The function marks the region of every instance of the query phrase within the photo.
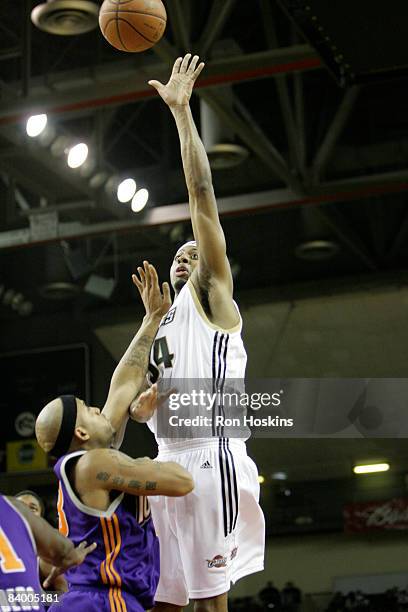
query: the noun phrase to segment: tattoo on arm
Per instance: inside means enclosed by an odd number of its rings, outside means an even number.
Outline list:
[[[129,480],[128,487],[130,488],[137,489],[137,490],[141,488],[142,487],[142,483],[139,481],[135,480],[131,480],[130,482]]]
[[[119,451],[110,450],[109,453],[114,460],[119,470],[122,468],[132,468],[136,465],[145,465],[151,468],[153,464],[158,471],[161,469],[161,463],[147,458],[141,458],[133,459],[124,454]],[[100,472],[96,476],[97,480],[105,482],[110,481],[112,485],[112,488],[118,487],[122,487],[126,481],[122,476],[113,474],[106,472]],[[153,491],[157,489],[157,481],[146,481],[144,482],[134,479],[128,481],[127,488],[137,490],[144,489],[147,491]]]
[[[121,476],[117,476],[112,479],[112,484],[118,486],[119,486],[123,485],[125,481],[124,478],[120,477]]]
[[[139,369],[145,370],[147,367],[149,354],[152,343],[154,338],[148,335],[144,335],[139,339],[138,339],[133,348],[129,348],[129,352],[125,356],[124,364],[127,366],[141,368]]]

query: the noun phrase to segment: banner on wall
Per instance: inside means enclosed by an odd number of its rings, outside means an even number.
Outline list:
[[[408,530],[408,498],[396,498],[391,500],[380,502],[358,503],[350,504],[345,507],[343,512],[344,518],[344,528],[347,533],[357,533],[373,531],[401,531]]]

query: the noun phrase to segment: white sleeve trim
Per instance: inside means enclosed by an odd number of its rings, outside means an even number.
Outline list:
[[[111,503],[107,510],[103,511],[85,505],[76,495],[70,483],[65,470],[67,462],[71,459],[83,455],[86,451],[77,451],[66,456],[61,463],[60,468],[61,477],[69,497],[76,508],[85,514],[100,518],[110,518],[116,510],[122,501],[124,496],[123,492]]]

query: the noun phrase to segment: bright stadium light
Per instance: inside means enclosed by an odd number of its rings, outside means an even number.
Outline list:
[[[365,474],[381,472],[385,472],[390,469],[390,465],[387,463],[375,463],[377,464],[355,465],[352,471],[356,474]]]
[[[264,476],[260,474],[259,476],[258,474],[258,480],[259,484],[263,484],[265,482],[265,478]]]
[[[86,160],[88,156],[88,146],[84,143],[80,143],[69,149],[68,154],[67,162],[69,167],[74,169],[80,167]]]
[[[131,201],[135,194],[137,186],[135,180],[131,178],[127,178],[120,182],[117,189],[117,198],[119,202],[124,203]]]
[[[149,197],[149,193],[148,190],[143,188],[143,189],[138,190],[132,200],[132,204],[131,205],[132,211],[136,213],[141,211],[145,206],[147,202]]]
[[[26,124],[26,132],[29,137],[33,138],[39,136],[43,132],[47,125],[47,114],[40,114],[38,115],[34,115],[29,117]]]

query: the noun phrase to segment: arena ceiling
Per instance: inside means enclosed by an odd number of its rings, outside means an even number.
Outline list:
[[[167,0],[168,24],[164,39],[153,50],[139,54],[125,54],[110,48],[97,29],[78,36],[55,36],[38,30],[29,19],[30,11],[39,2],[4,0],[0,5],[0,285],[23,293],[38,312],[71,311],[74,306],[89,309],[128,304],[133,298],[129,280],[131,271],[144,258],[149,258],[165,276],[175,245],[191,234],[177,135],[170,113],[147,83],[150,78],[166,79],[174,58],[186,51],[198,52],[207,64],[191,104],[198,122],[202,103],[211,108],[235,142],[248,150],[248,156],[239,166],[212,171],[238,290],[346,277],[403,271],[407,263],[408,214],[406,210],[408,131],[405,77],[340,88],[312,46],[299,34],[277,0]],[[60,137],[53,150],[79,140],[88,142],[96,170],[108,176],[132,176],[151,193],[147,210],[138,216],[115,201],[115,194],[90,187],[89,178],[68,168],[64,159],[25,135],[25,121],[30,114],[47,111],[50,125]],[[116,287],[108,301],[89,296],[82,290],[91,274],[114,281]],[[38,289],[55,282],[63,282],[69,299],[52,301],[40,296]],[[297,246],[312,243],[311,260],[296,256]],[[6,305],[0,308],[1,318],[19,316]],[[349,31],[359,38],[350,19]],[[332,257],[320,257],[331,249]]]

